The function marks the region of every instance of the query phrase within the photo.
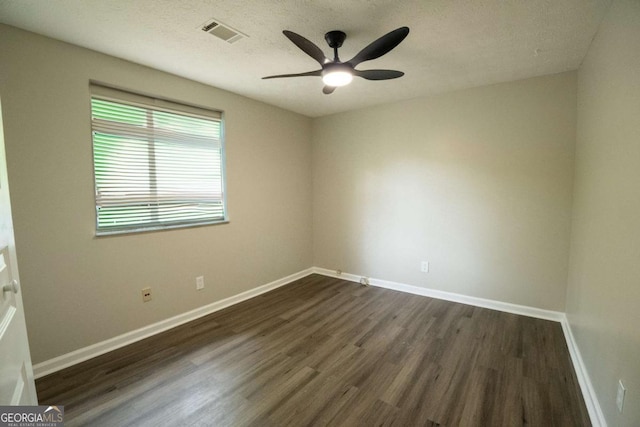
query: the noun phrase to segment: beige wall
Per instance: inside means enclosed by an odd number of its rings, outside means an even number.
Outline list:
[[[555,310],[564,311],[566,287],[575,132],[576,73],[561,74],[478,88],[386,105],[317,119],[313,124],[314,265],[372,277],[473,296]],[[419,272],[422,259],[430,262],[430,273]]]
[[[615,0],[606,16],[579,72],[578,88],[577,138],[575,186],[567,310],[568,317],[603,411],[610,426],[640,426],[640,1]],[[625,383],[627,392],[623,415],[619,414],[615,402],[618,379]]]
[[[0,25],[0,96],[2,100],[17,246],[32,355],[36,363],[181,313],[283,277],[311,266],[311,232],[310,119],[220,90],[91,51]],[[94,238],[95,212],[89,114],[89,78],[149,93],[226,111],[226,132],[229,224],[104,238]],[[140,289],[151,285],[154,301],[142,304]],[[195,291],[195,276],[205,275],[206,289]]]

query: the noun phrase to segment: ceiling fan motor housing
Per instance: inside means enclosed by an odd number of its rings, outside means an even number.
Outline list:
[[[329,46],[334,49],[339,48],[343,45],[343,43],[346,38],[346,34],[343,32],[338,30],[334,30],[326,33],[325,35],[325,39]]]

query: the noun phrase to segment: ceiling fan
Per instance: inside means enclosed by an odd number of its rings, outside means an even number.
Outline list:
[[[338,50],[346,38],[346,33],[336,30],[325,33],[325,39],[330,47],[334,50],[334,60],[326,58],[322,50],[313,43],[302,36],[286,29],[282,33],[298,47],[314,59],[321,65],[321,69],[309,72],[268,76],[262,78],[265,79],[311,76],[321,76],[324,83],[323,94],[331,94],[338,87],[347,85],[351,82],[354,76],[361,77],[368,80],[383,80],[399,78],[405,74],[401,71],[376,69],[368,70],[356,70],[355,67],[360,63],[381,57],[393,49],[405,39],[409,32],[409,27],[401,27],[384,35],[367,46],[349,61],[341,62],[338,56]]]

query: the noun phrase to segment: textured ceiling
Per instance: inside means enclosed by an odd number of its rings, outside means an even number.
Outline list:
[[[283,0],[0,0],[0,22],[149,66],[221,88],[313,117],[430,94],[576,69],[580,64],[605,12],[610,0]],[[347,32],[347,39],[340,51],[341,59],[348,60],[369,43],[386,33],[401,26],[409,26],[412,32],[397,48],[382,58],[361,64],[358,69],[387,68],[404,71],[406,75],[398,80],[372,81],[356,78],[352,84],[323,96],[321,78],[307,77],[291,79],[261,80],[261,76],[315,70],[319,65],[282,35],[283,28],[294,31],[314,42],[331,56],[323,37],[326,31],[337,29]],[[201,31],[199,26],[213,17],[249,36],[232,45]]]

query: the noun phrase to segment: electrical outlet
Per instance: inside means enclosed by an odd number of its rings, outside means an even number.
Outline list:
[[[624,401],[626,390],[622,382],[622,380],[619,380],[618,387],[616,402],[619,412],[622,413],[623,411]]]
[[[204,287],[204,276],[199,276],[197,277],[196,278],[196,289],[198,290],[202,290]]]
[[[430,272],[429,271],[429,265],[428,261],[422,261],[421,264],[421,272],[426,273]]]
[[[149,287],[142,289],[142,298],[143,302],[147,302],[151,301],[152,297],[151,288]]]

